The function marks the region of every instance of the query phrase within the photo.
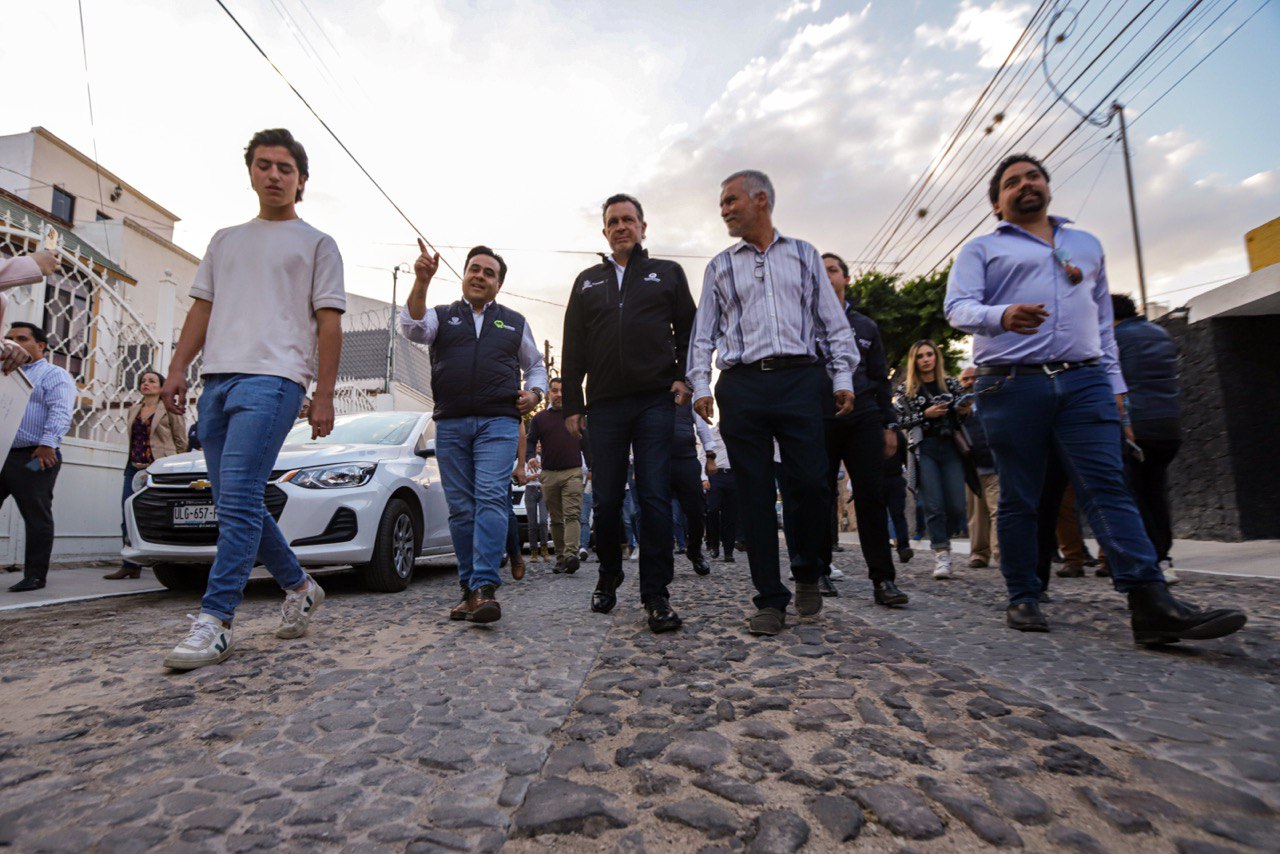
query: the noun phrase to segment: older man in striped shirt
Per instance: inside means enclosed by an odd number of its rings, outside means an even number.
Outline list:
[[[48,338],[43,329],[31,323],[15,322],[5,337],[28,353],[32,360],[21,368],[33,389],[13,443],[0,470],[0,505],[12,494],[26,526],[26,542],[23,579],[9,588],[11,592],[33,591],[45,587],[54,537],[52,505],[54,485],[61,467],[60,443],[71,426],[76,388],[74,380],[68,372],[44,359]]]
[[[775,196],[771,180],[759,171],[741,171],[722,182],[721,215],[731,236],[741,240],[715,257],[707,267],[690,347],[689,372],[697,413],[710,423],[715,413],[710,388],[713,351],[721,374],[715,394],[725,415],[719,431],[732,458],[740,499],[740,510],[758,611],[748,626],[755,635],[775,635],[782,630],[791,593],[781,580],[775,518],[774,439],[782,449],[781,486],[797,507],[791,571],[796,581],[796,612],[801,616],[815,616],[823,607],[817,581],[823,567],[822,542],[829,534],[830,496],[827,484],[823,416],[828,412],[849,413],[853,406],[852,375],[859,357],[848,322],[829,284],[819,252],[809,243],[780,235],[771,223]],[[835,402],[826,397],[823,369],[832,374]]]

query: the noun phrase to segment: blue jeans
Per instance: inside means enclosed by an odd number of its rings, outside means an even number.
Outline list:
[[[951,437],[925,436],[919,447],[919,477],[926,524],[932,548],[936,550],[950,549],[950,533],[959,530],[966,515],[964,470],[963,463]]]
[[[580,541],[579,548],[581,552],[589,548],[591,533],[591,525],[593,506],[593,496],[591,488],[586,488],[583,493],[580,520]]]
[[[673,572],[670,472],[671,443],[674,432],[674,412],[669,391],[604,400],[591,405],[588,416],[593,467],[593,489],[595,493],[597,550],[601,575],[617,577],[623,573],[621,559],[623,499],[627,481],[628,453],[634,452],[634,498],[638,511],[636,534],[640,551],[639,568],[641,601],[667,595]]]
[[[125,503],[133,493],[132,486],[133,479],[140,470],[134,467],[131,461],[126,460],[123,479],[122,506],[122,520],[121,529],[123,538],[127,532],[124,517],[124,511]],[[133,568],[139,565],[127,560],[122,560],[122,566],[129,568]]]
[[[450,533],[457,559],[460,584],[472,591],[486,585],[501,585],[498,569],[505,547],[510,509],[510,477],[517,453],[518,420],[510,416],[449,418],[436,421],[436,444],[441,480],[449,510]]]
[[[230,623],[243,597],[244,588],[255,563],[262,562],[283,590],[297,589],[307,578],[264,502],[264,488],[288,432],[293,426],[305,393],[299,384],[283,377],[243,374],[207,374],[199,403],[199,431],[218,515],[217,550],[200,611]]]
[[[1106,553],[1116,589],[1124,592],[1148,583],[1164,581],[1134,501],[1125,484],[1121,454],[1121,424],[1106,372],[1096,365],[1063,372],[1051,377],[1043,373],[1021,373],[1014,377],[977,377],[976,389],[984,423],[995,459],[1001,487],[997,520],[1002,555],[1001,568],[1012,604],[1036,601],[1042,585],[1036,573],[1038,508],[1049,455],[1057,453],[1075,490],[1077,500]]]

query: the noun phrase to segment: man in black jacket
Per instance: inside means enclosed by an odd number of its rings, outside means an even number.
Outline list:
[[[854,409],[843,417],[830,412],[825,419],[826,446],[830,461],[829,482],[834,495],[838,468],[842,461],[848,474],[855,508],[861,550],[873,585],[873,597],[876,604],[894,606],[907,604],[908,596],[896,587],[887,512],[882,481],[883,460],[894,455],[897,449],[896,415],[892,405],[886,355],[877,324],[850,304],[846,296],[850,278],[847,264],[835,253],[823,253],[822,260],[829,280],[843,307],[859,351],[860,359],[853,375]],[[830,580],[832,543],[828,538],[825,550],[825,572],[818,582],[825,595],[836,595]]]
[[[616,605],[616,591],[622,580],[621,515],[629,453],[634,452],[636,488],[640,507],[640,594],[652,632],[677,630],[682,622],[669,603],[668,586],[673,576],[672,521],[670,478],[674,406],[687,403],[691,393],[685,382],[687,352],[695,308],[683,270],[675,262],[651,258],[641,245],[647,229],[640,202],[621,193],[603,203],[604,234],[612,251],[601,263],[582,272],[575,280],[565,314],[563,348],[564,405],[567,429],[580,436],[585,412],[589,413],[597,546],[601,569],[591,608],[606,614]]]

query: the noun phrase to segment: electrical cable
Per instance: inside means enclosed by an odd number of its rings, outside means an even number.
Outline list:
[[[91,78],[87,53],[87,41],[85,29],[82,0],[77,0],[83,61],[86,77],[86,91],[93,149],[93,158],[98,189],[98,199],[100,207],[106,207],[105,202],[96,136],[96,124],[94,114],[91,84]],[[104,227],[103,236],[106,247],[106,254],[108,258],[113,258],[109,230]]]

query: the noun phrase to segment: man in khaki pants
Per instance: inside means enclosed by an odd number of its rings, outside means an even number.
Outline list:
[[[550,527],[557,558],[553,572],[573,574],[579,567],[580,517],[584,483],[582,467],[585,458],[589,468],[589,456],[584,457],[585,441],[573,437],[565,427],[562,405],[563,395],[562,381],[556,377],[549,382],[548,407],[533,417],[529,428],[526,453],[528,459],[541,455],[541,486],[551,522]]]
[[[996,530],[996,515],[999,498],[998,478],[977,405],[975,406],[965,422],[972,446],[972,451],[982,488],[982,494],[976,494],[970,489],[966,488],[968,520],[971,547],[969,566],[973,568],[983,568],[999,561],[999,548]],[[971,366],[964,369],[959,380],[967,393],[971,393],[974,385],[975,369]]]

